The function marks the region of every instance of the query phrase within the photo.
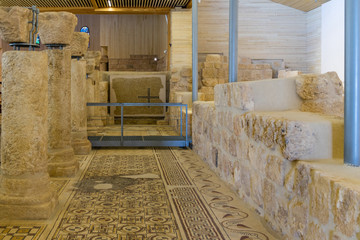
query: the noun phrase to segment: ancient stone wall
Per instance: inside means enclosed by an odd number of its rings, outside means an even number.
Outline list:
[[[359,181],[356,177],[360,172],[357,168],[351,168],[343,165],[341,159],[332,159],[341,157],[343,151],[334,145],[342,143],[342,131],[333,131],[337,128],[343,129],[343,119],[338,117],[286,109],[296,105],[282,106],[283,110],[271,110],[271,103],[268,108],[270,112],[262,112],[256,111],[258,107],[257,96],[252,95],[256,86],[249,85],[245,83],[221,84],[215,88],[215,102],[195,102],[193,106],[193,142],[194,150],[206,162],[227,182],[237,191],[241,198],[257,211],[273,229],[283,234],[286,239],[358,239],[360,228],[358,221],[360,214],[360,207],[358,203],[360,195]]]
[[[166,62],[164,57],[160,58],[156,55],[131,55],[130,58],[122,59],[109,59],[109,71],[165,71],[166,69]]]
[[[228,82],[229,70],[228,71],[229,66],[227,62],[227,57],[219,54],[208,54],[205,59],[205,62],[200,64],[200,68],[201,76],[199,79],[201,88],[198,92],[204,93],[206,101],[214,101],[214,87],[218,84],[222,84]],[[271,66],[268,64],[252,64],[250,58],[240,58],[238,68],[238,82],[243,81],[249,81],[265,79],[271,79],[273,72]]]

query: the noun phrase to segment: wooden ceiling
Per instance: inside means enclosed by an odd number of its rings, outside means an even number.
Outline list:
[[[66,11],[78,14],[117,14],[121,13],[128,14],[134,14],[138,13],[143,14],[161,14],[168,13],[171,9],[176,7],[191,8],[191,0],[0,0],[0,5],[5,7],[14,6],[30,7],[35,5],[39,8],[41,12],[58,11]]]
[[[285,5],[293,8],[307,12],[312,10],[316,8],[321,6],[322,4],[327,2],[331,0],[271,0],[271,1]]]

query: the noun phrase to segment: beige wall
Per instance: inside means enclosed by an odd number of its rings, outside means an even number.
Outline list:
[[[191,10],[182,10],[178,11],[171,11],[171,42],[170,40],[171,47],[171,60],[170,60],[172,68],[180,68],[186,66],[191,67],[192,63],[192,14]]]
[[[129,58],[132,54],[145,55],[158,55],[159,57],[163,56],[163,52],[167,47],[167,26],[164,15],[78,15],[78,24],[75,31],[79,31],[82,26],[88,26],[90,29],[90,50],[100,50],[100,46],[108,46],[108,50],[109,58]]]
[[[238,21],[239,27],[239,56],[249,57],[254,59],[284,59],[287,66],[294,70],[300,70],[306,72],[307,68],[306,62],[307,54],[307,37],[307,27],[306,22],[307,16],[305,12],[297,10],[265,0],[239,0],[239,17]],[[206,0],[199,3],[199,53],[222,53],[228,56],[228,35],[229,29],[228,25],[229,17],[229,1],[225,0]]]
[[[307,13],[307,71],[310,73],[321,73],[321,8],[317,8],[317,9],[311,11]]]

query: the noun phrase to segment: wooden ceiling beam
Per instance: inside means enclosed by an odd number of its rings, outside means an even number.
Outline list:
[[[170,12],[171,8],[97,8],[99,9],[95,9],[95,12],[99,14],[162,14],[168,14],[166,13]]]
[[[70,12],[76,14],[155,14],[162,15],[166,14],[170,12],[171,8],[97,8],[97,9],[89,7],[53,7],[51,8],[39,8],[40,12],[56,12],[65,11]]]
[[[186,8],[192,8],[192,0],[190,0],[186,6]]]

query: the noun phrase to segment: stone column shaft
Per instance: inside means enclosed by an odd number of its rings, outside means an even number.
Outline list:
[[[13,219],[44,219],[49,218],[57,202],[57,198],[50,186],[50,179],[47,170],[47,147],[48,135],[47,131],[48,95],[48,89],[47,54],[42,52],[8,51],[3,54],[2,62],[3,66],[3,83],[2,94],[3,98],[2,107],[2,130],[1,153],[2,157],[0,181],[0,218]]]
[[[78,169],[78,163],[74,157],[74,152],[71,143],[71,54],[69,50],[62,50],[57,49],[53,50],[47,50],[49,61],[48,69],[49,75],[48,89],[49,97],[48,132],[49,136],[48,147],[48,153],[49,163],[48,167],[50,176],[61,177],[74,176]]]
[[[108,91],[109,83],[104,81],[101,81],[99,84],[99,102],[103,103],[107,103],[108,101]],[[102,120],[104,125],[107,125],[108,113],[107,111],[108,107],[99,107],[100,111],[101,119]]]
[[[86,104],[87,100],[86,71],[86,60],[81,60],[73,59],[71,66],[71,107],[72,111],[71,115],[72,129],[72,144],[75,154],[86,154],[90,153],[91,149],[91,144],[87,138],[87,109]]]

